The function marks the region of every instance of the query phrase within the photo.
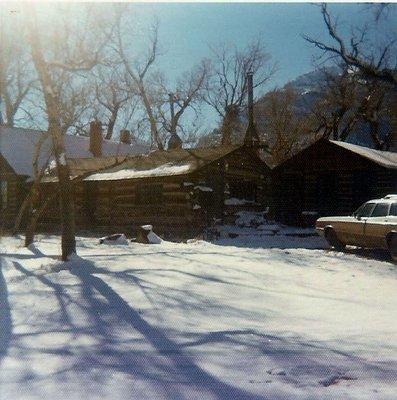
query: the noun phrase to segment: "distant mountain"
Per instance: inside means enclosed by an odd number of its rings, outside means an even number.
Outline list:
[[[317,100],[319,100],[322,94],[322,90],[321,85],[324,80],[324,70],[315,70],[308,73],[304,74],[285,84],[284,88],[288,86],[292,88],[296,92],[298,96],[295,105],[297,113],[306,114],[310,112],[311,108]],[[338,68],[334,67],[330,67],[326,69],[326,71],[335,75],[339,73]]]
[[[288,86],[293,88],[298,95],[298,96],[295,102],[295,107],[297,114],[307,114],[321,97],[323,93],[321,84],[324,80],[324,72],[336,75],[340,74],[340,68],[333,66],[325,69],[312,71],[302,75],[287,83],[284,87]],[[363,123],[358,123],[353,132],[349,135],[348,142],[368,147],[373,147],[373,143],[369,135],[369,128]],[[386,135],[391,129],[389,121],[381,121],[380,128],[381,135]]]

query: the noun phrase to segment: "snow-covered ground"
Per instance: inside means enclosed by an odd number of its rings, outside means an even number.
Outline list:
[[[234,228],[228,227],[215,244],[199,241],[182,244],[166,242],[156,245],[133,244],[123,245],[99,245],[95,238],[78,238],[78,257],[67,263],[69,270],[49,271],[66,266],[56,260],[59,253],[59,237],[43,236],[29,249],[23,248],[21,239],[1,238],[0,299],[0,399],[151,399],[272,399],[396,399],[397,386],[396,266],[384,259],[376,260],[351,252],[347,254],[325,250],[321,238],[288,236],[258,228],[254,231],[242,227],[239,237],[229,237]]]

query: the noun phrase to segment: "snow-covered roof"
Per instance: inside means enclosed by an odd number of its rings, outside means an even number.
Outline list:
[[[193,172],[202,167],[221,158],[239,148],[239,146],[222,146],[213,148],[181,149],[166,151],[156,151],[146,155],[131,157],[127,157],[126,160],[113,167],[104,169],[89,176],[85,180],[95,181],[102,180],[117,180],[167,176],[182,175]]]
[[[146,170],[138,170],[130,168],[126,169],[122,169],[117,171],[111,172],[99,172],[91,175],[85,179],[89,181],[106,180],[117,180],[130,179],[150,177],[156,177],[174,175],[184,174],[190,172],[191,166],[190,164],[176,165],[172,165],[172,163],[168,163],[158,167]]]
[[[32,176],[32,163],[36,145],[41,137],[47,132],[29,129],[8,127],[0,126],[0,153],[17,175]],[[130,145],[107,140],[103,139],[102,151],[103,157],[134,155],[145,153],[149,150],[146,145],[140,144],[134,144]],[[69,135],[65,135],[64,138],[67,158],[71,159],[78,158],[94,158],[89,149],[89,137]],[[51,153],[51,139],[47,138],[41,148],[39,159],[39,167],[45,164]]]
[[[345,142],[337,141],[330,140],[330,142],[341,147],[353,152],[374,162],[384,167],[393,169],[397,169],[397,153],[393,152],[377,150],[357,145]]]

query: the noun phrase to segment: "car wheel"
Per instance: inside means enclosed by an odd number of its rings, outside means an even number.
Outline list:
[[[334,247],[336,250],[341,251],[345,249],[345,245],[338,239],[336,234],[334,230],[330,228],[329,228],[326,230],[325,237],[330,246]]]
[[[389,240],[388,243],[389,250],[391,257],[394,262],[397,262],[397,234],[393,234]]]

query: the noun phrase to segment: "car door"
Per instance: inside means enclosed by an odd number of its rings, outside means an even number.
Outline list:
[[[386,243],[387,225],[387,220],[389,212],[390,206],[390,202],[378,202],[375,206],[370,216],[366,220],[364,232],[365,234],[365,246],[372,248],[386,248],[387,244]]]
[[[371,215],[372,211],[375,206],[375,202],[369,202],[362,205],[353,215],[353,217],[349,218],[349,221],[344,223],[343,230],[346,237],[345,243],[365,247],[365,237],[364,233],[365,229],[365,225],[368,217]]]
[[[396,201],[391,203],[389,211],[389,214],[386,219],[385,231],[385,235],[387,235],[391,232],[397,232],[397,203]]]

